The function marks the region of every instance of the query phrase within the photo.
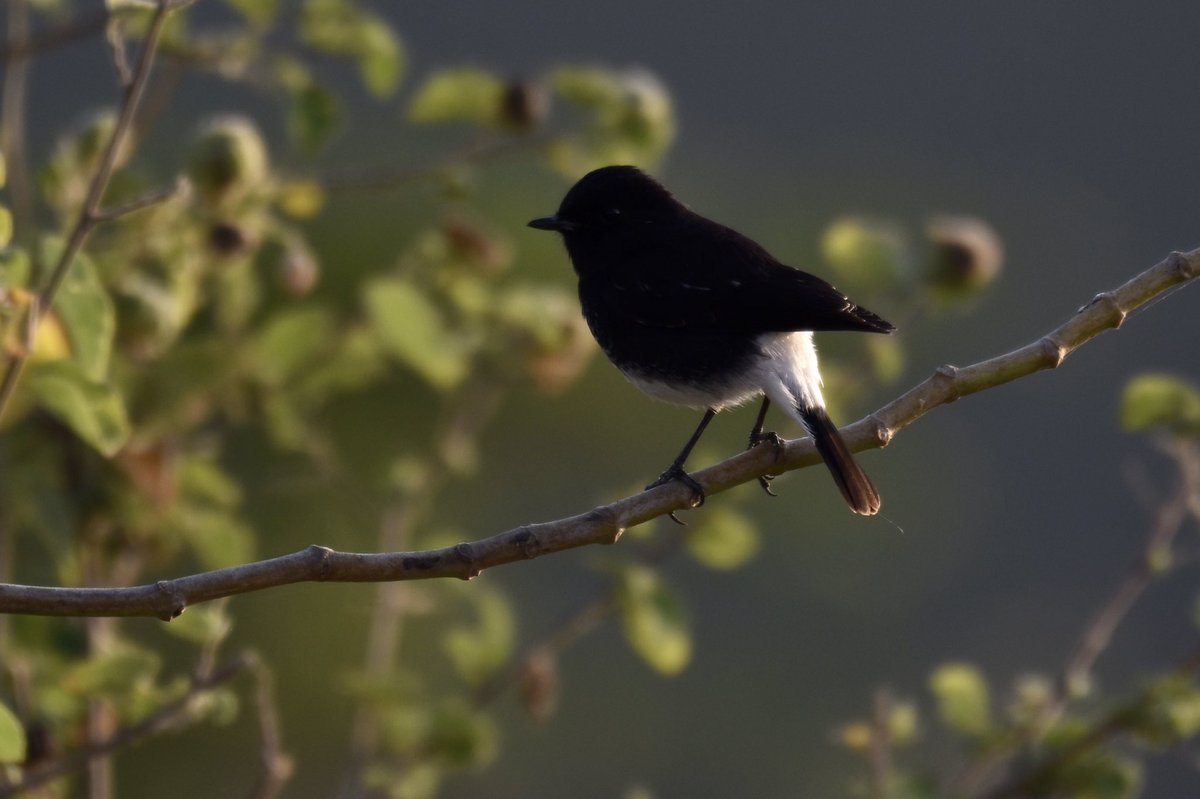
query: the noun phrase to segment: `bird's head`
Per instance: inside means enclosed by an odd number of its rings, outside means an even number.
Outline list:
[[[569,190],[555,215],[532,220],[528,225],[536,229],[558,231],[567,239],[602,238],[622,235],[621,231],[628,231],[627,235],[637,236],[649,226],[671,222],[687,211],[659,182],[632,166],[607,166],[588,173]]]

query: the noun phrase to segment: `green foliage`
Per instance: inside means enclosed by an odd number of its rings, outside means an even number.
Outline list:
[[[371,327],[388,353],[415,372],[436,389],[447,390],[458,386],[467,376],[472,343],[450,328],[443,314],[417,286],[403,278],[375,280],[364,288],[364,304]]]
[[[510,605],[498,594],[488,591],[476,591],[471,594],[477,617],[474,623],[469,625],[455,625],[448,628],[442,638],[443,647],[460,678],[469,685],[477,686],[493,676],[507,664],[513,653],[516,625]]]
[[[277,0],[224,0],[236,24],[214,31],[186,10],[173,12],[161,46],[175,68],[205,72],[277,102],[289,137],[286,147],[270,138],[272,114],[218,114],[153,166],[138,157],[136,136],[122,146],[102,207],[114,208],[144,196],[173,172],[187,174],[190,192],[96,227],[30,342],[24,339],[35,298],[71,231],[116,126],[116,110],[102,109],[59,137],[38,176],[42,197],[55,216],[51,230],[16,231],[19,242],[43,242],[36,251],[0,250],[0,341],[5,359],[29,351],[29,361],[0,425],[0,465],[15,464],[0,482],[0,524],[15,543],[12,579],[25,582],[51,574],[67,585],[151,583],[160,576],[231,567],[295,544],[284,530],[259,530],[247,503],[265,496],[327,511],[331,546],[379,508],[399,506],[423,543],[446,485],[475,463],[489,408],[515,388],[554,393],[569,388],[597,349],[569,289],[536,281],[519,264],[518,234],[507,235],[480,215],[474,186],[487,178],[467,154],[441,170],[443,193],[422,197],[434,221],[396,220],[392,256],[355,266],[368,276],[349,287],[310,223],[329,207],[347,208],[314,156],[338,131],[344,107],[326,63],[350,64],[373,99],[391,97],[405,76],[405,46],[381,16],[350,0],[306,0],[293,15]],[[552,713],[559,689],[557,640],[517,653],[517,612],[501,594],[478,582],[405,593],[395,606],[371,607],[372,627],[417,627],[393,663],[369,663],[343,681],[375,745],[355,754],[366,787],[406,799],[434,796],[455,771],[485,767],[498,757],[501,736],[486,708],[491,697],[516,684],[535,719]],[[53,758],[87,744],[89,709],[101,700],[123,725],[136,724],[182,700],[176,715],[155,730],[234,722],[244,701],[233,685],[197,691],[193,676],[211,673],[230,637],[236,606],[221,602],[189,608],[151,644],[126,639],[117,620],[94,628],[53,619],[15,619],[3,642],[10,675],[28,674],[20,719],[0,704],[0,763],[15,763],[25,755],[24,722],[44,723]],[[410,124],[471,124],[487,158],[523,148],[569,179],[608,163],[657,164],[677,136],[674,106],[664,86],[649,72],[566,65],[519,83],[475,67],[445,65],[431,71],[407,104]],[[736,569],[757,555],[761,535],[749,518],[726,503],[710,506],[677,538],[650,533],[636,557],[614,570],[611,606],[634,652],[661,676],[677,675],[689,664],[694,649],[687,608],[651,562],[680,548],[706,569]],[[912,285],[906,259],[883,228],[854,232],[830,257],[847,276],[862,272],[894,294]],[[404,413],[423,434],[413,438],[387,427],[371,442],[373,462],[331,418],[395,400],[397,373],[433,390],[409,392]],[[949,725],[974,737],[988,727],[987,690],[947,671],[935,685]],[[1193,700],[1163,693],[1145,728],[1187,737],[1195,727]],[[153,5],[112,3],[111,39],[127,39],[131,54],[146,32]],[[893,745],[908,745],[920,730],[916,705],[896,702],[885,727]],[[877,372],[895,377],[904,367],[899,340],[887,340],[867,352]],[[892,796],[929,796],[928,781],[897,774]],[[0,206],[0,248],[9,241],[11,216]],[[154,113],[144,113],[135,132],[153,137]],[[285,728],[296,709],[279,707]],[[343,281],[325,292],[325,273]],[[416,616],[437,619],[432,633]]]
[[[69,360],[29,364],[23,376],[23,387],[39,406],[57,418],[82,439],[103,454],[110,456],[116,454],[129,438],[131,430],[123,398],[119,391],[109,384],[91,379],[78,364]]]
[[[618,589],[618,610],[626,638],[635,653],[656,671],[665,676],[676,676],[689,664],[692,654],[692,640],[689,623],[681,601],[657,572],[645,565],[631,564],[621,568]]]
[[[404,53],[400,40],[382,19],[360,8],[348,0],[306,0],[301,14],[300,33],[302,40],[317,51],[331,55],[348,57],[356,61],[364,85],[379,98],[391,96],[401,80],[404,67]]]
[[[688,528],[685,541],[689,554],[706,567],[716,570],[730,570],[740,568],[755,556],[760,546],[759,533],[753,521],[745,515],[727,506],[711,508],[697,524]]]
[[[0,764],[20,763],[26,758],[26,738],[24,729],[15,714],[4,704],[0,702]]]
[[[223,117],[208,123],[193,146],[189,157],[188,176],[204,202],[216,205],[235,202],[262,184],[269,172],[267,149],[261,135],[252,121],[242,117]]]
[[[930,678],[930,687],[937,700],[939,717],[953,731],[966,735],[976,737],[984,735],[991,730],[991,718],[989,689],[983,674],[973,665],[962,663],[948,663],[939,667]]]
[[[336,97],[328,88],[316,83],[308,83],[291,94],[287,117],[288,130],[303,150],[311,152],[318,150],[326,143],[335,131],[341,120],[341,109]]]
[[[107,376],[116,323],[113,303],[101,282],[95,267],[87,256],[82,254],[76,257],[60,288],[54,307],[55,314],[70,344],[71,357],[85,377],[93,381],[103,381]],[[46,257],[55,263],[60,256],[63,243],[52,239],[43,246]]]
[[[1127,383],[1122,397],[1121,421],[1126,430],[1140,432],[1160,430],[1176,435],[1193,437],[1200,434],[1200,389],[1180,378],[1164,374],[1145,374],[1134,378]]]
[[[655,76],[642,70],[618,71],[596,68],[564,67],[552,73],[549,82],[558,96],[585,115],[586,125],[580,132],[558,137],[547,146],[546,153],[552,165],[565,176],[574,179],[595,168],[611,164],[625,164],[653,167],[674,141],[676,130],[674,109],[668,93]]]
[[[506,85],[501,79],[479,68],[466,67],[442,71],[429,76],[417,90],[409,106],[409,118],[418,123],[435,123],[462,121],[498,127],[502,124],[502,102]]]
[[[892,222],[858,217],[844,217],[833,222],[826,228],[821,240],[822,254],[836,276],[839,286],[852,293],[892,291],[905,284],[911,275],[911,244],[903,229]]]

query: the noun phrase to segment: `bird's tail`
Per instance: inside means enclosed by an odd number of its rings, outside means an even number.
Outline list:
[[[881,499],[871,480],[857,463],[835,424],[823,407],[798,408],[803,424],[813,438],[817,449],[853,513],[869,516],[876,514],[881,506]]]

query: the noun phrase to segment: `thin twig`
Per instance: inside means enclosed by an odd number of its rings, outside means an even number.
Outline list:
[[[261,774],[257,784],[251,795],[255,799],[274,799],[279,796],[294,772],[294,761],[284,748],[272,673],[257,655],[252,653],[246,656],[248,667],[255,680],[254,701],[259,726]]]
[[[26,772],[20,780],[0,787],[0,797],[16,795],[45,784],[60,777],[80,770],[93,759],[105,757],[129,745],[175,727],[187,714],[190,706],[197,697],[234,679],[251,665],[249,656],[242,656],[202,680],[194,681],[186,693],[165,705],[142,721],[119,729],[104,740],[93,742],[86,748],[52,762],[43,767]]]
[[[172,5],[168,0],[159,0],[146,35],[133,77],[122,101],[112,136],[103,152],[97,169],[91,180],[86,197],[76,222],[67,238],[67,243],[52,271],[49,280],[39,294],[38,312],[33,321],[34,331],[39,325],[43,314],[49,312],[60,287],[93,228],[101,221],[100,204],[116,166],[118,155],[124,146],[132,127],[133,120],[151,72],[157,47]],[[15,389],[18,378],[28,357],[29,348],[10,357],[0,385],[0,416],[4,410]]]
[[[520,527],[474,542],[424,552],[346,553],[315,545],[289,555],[147,585],[124,588],[62,588],[0,584],[0,612],[76,616],[154,616],[170,620],[197,602],[303,581],[370,582],[456,577],[469,580],[485,569],[587,545],[615,543],[627,528],[676,510],[690,508],[693,498],[689,488],[673,483],[565,519]],[[938,406],[1061,364],[1071,352],[1105,331],[1119,327],[1129,314],[1171,288],[1190,282],[1200,275],[1200,249],[1186,254],[1176,253],[1113,291],[1102,293],[1055,330],[1018,350],[965,367],[944,366],[904,395],[841,431],[853,452],[887,445],[897,433]],[[820,462],[811,438],[786,442],[781,449],[757,447],[694,474],[709,497],[766,474],[798,469]]]
[[[1136,601],[1155,579],[1162,576],[1171,564],[1164,564],[1163,557],[1174,561],[1171,548],[1186,519],[1189,500],[1200,494],[1200,455],[1190,442],[1167,446],[1167,450],[1179,466],[1180,482],[1176,494],[1158,508],[1143,551],[1122,581],[1085,627],[1060,676],[1057,691],[1027,728],[1020,745],[1024,747],[1033,743],[1061,717],[1071,701],[1088,682],[1096,661],[1109,645],[1116,630],[1127,617]],[[972,795],[982,786],[993,780],[998,771],[1013,761],[1013,753],[1008,749],[981,758],[970,764],[954,782],[956,795]]]
[[[437,493],[452,473],[451,451],[464,445],[472,446],[499,406],[504,391],[494,378],[471,380],[456,393],[442,419],[436,426],[430,446],[431,453],[420,480],[404,492],[403,498],[386,509],[382,516],[377,544],[380,551],[395,551],[407,545],[415,528],[428,512]],[[380,584],[371,612],[362,672],[369,677],[381,678],[394,668],[399,648],[403,619],[411,607],[404,596],[409,586],[393,582]],[[373,708],[361,707],[357,713],[352,725],[346,771],[340,795],[351,799],[363,795],[362,770],[376,748],[378,737],[378,717]]]
[[[29,176],[28,156],[25,144],[29,63],[27,48],[31,40],[28,0],[9,0],[7,10],[7,38],[2,96],[0,103],[0,143],[6,162],[7,179],[12,202],[13,226],[16,241],[24,246],[35,239],[33,228],[34,211],[32,182]]]
[[[1135,726],[1141,718],[1140,709],[1146,700],[1144,696],[1138,696],[1133,700],[1114,709],[1085,734],[1006,783],[987,793],[983,799],[1019,799],[1023,797],[1038,797],[1051,795],[1046,790],[1052,786],[1048,785],[1055,773],[1091,752],[1111,739]],[[1193,678],[1200,669],[1200,650],[1190,654],[1173,672],[1175,676],[1182,678]]]

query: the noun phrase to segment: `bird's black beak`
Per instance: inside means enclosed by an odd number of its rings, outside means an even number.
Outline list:
[[[557,216],[550,216],[535,219],[529,222],[527,226],[537,229],[564,232],[568,232],[574,228],[574,224]]]

